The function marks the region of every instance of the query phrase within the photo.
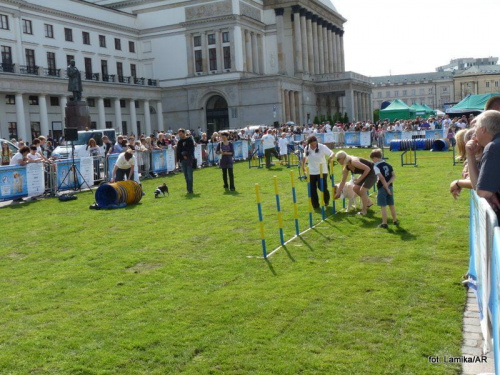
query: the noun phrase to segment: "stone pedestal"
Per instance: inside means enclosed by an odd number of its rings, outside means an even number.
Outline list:
[[[71,101],[66,104],[65,110],[65,126],[68,128],[76,128],[79,130],[83,130],[90,129],[91,125],[91,121],[89,108],[87,105],[86,101]]]

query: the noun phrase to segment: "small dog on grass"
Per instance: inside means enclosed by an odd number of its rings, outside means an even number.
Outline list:
[[[165,196],[165,192],[168,196],[169,194],[168,185],[167,187],[166,183],[161,184],[163,185],[158,186],[154,192],[155,196],[156,199],[157,197],[158,199],[159,195]]]
[[[348,206],[346,210],[348,212],[354,209],[352,208],[357,209],[359,198],[357,194],[353,191],[354,184],[352,180],[351,180],[345,184],[343,190],[341,194],[341,198],[344,198],[348,200]],[[337,191],[339,184],[335,184],[335,187]]]

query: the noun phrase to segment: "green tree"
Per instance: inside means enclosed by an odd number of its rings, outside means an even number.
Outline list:
[[[379,121],[380,117],[380,111],[381,110],[377,109],[373,111],[373,115],[374,121],[375,122]]]
[[[319,117],[316,115],[314,118],[314,124],[319,124],[320,122]]]
[[[342,121],[344,124],[349,122],[349,118],[348,117],[347,112],[344,113],[343,121]]]

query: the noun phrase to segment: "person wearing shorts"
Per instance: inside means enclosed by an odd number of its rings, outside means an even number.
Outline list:
[[[393,186],[393,182],[396,177],[392,166],[382,159],[382,152],[380,149],[376,149],[371,152],[370,157],[374,164],[374,172],[378,179],[377,186],[378,190],[377,199],[377,205],[381,207],[382,219],[382,223],[377,226],[380,228],[388,228],[387,221],[387,214],[386,207],[389,206],[391,213],[394,225],[399,225],[394,205]]]
[[[374,172],[373,163],[363,158],[348,155],[343,151],[339,151],[336,155],[337,162],[343,166],[342,180],[339,185],[335,199],[340,198],[341,193],[348,178],[349,172],[360,176],[354,180],[354,184],[353,191],[361,198],[362,204],[362,210],[357,214],[362,215],[367,215],[367,209],[373,205],[373,203],[370,199],[367,193],[369,189],[373,187],[377,180],[377,178]]]

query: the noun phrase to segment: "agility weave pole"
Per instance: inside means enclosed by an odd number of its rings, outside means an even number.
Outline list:
[[[266,243],[264,229],[264,227],[262,209],[260,196],[259,185],[257,182],[255,185],[255,189],[257,202],[259,221],[261,240],[264,260],[265,259],[267,258]]]
[[[280,200],[278,188],[278,182],[277,175],[273,177],[274,182],[276,201],[277,213],[279,232],[281,245],[285,244],[284,243],[283,222],[281,211]]]

